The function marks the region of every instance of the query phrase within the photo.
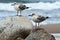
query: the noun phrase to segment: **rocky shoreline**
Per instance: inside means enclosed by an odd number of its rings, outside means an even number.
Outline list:
[[[27,17],[21,16],[14,16],[12,17],[11,17],[1,21],[0,24],[0,28],[3,28],[1,29],[0,30],[1,30],[0,35],[0,40],[55,40],[55,37],[48,32],[43,28],[39,28],[33,29],[33,26],[31,22]],[[34,37],[29,37],[32,36]]]

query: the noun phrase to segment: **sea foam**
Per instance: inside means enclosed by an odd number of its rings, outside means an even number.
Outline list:
[[[50,2],[43,3],[45,2],[40,2],[38,3],[23,3],[27,6],[31,8],[29,9],[37,9],[50,10],[60,8],[60,2],[48,3]],[[13,3],[0,3],[0,10],[5,10],[14,11],[14,8],[10,5]]]

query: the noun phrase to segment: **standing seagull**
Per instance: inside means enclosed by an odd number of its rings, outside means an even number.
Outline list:
[[[37,15],[33,13],[28,16],[32,16],[32,20],[35,22],[37,27],[39,27],[39,23],[47,19],[48,18],[50,17],[46,17],[39,15]],[[38,25],[37,26],[37,24],[38,24]]]
[[[12,5],[15,9],[17,12],[17,17],[19,12],[20,12],[20,17],[21,15],[21,11],[22,11],[29,8],[30,7],[26,7],[26,5],[16,3],[15,1]]]

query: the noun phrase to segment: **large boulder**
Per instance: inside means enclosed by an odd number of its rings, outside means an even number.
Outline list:
[[[26,36],[28,37],[24,40],[55,40],[55,37],[47,32],[45,29],[41,28],[35,28],[35,30],[34,28],[29,36]]]
[[[6,18],[6,19],[1,21],[0,24],[1,28],[4,28],[3,32],[0,34],[0,40],[15,40],[20,37],[21,38],[25,39],[30,33],[30,29],[31,30],[33,26],[31,22],[27,17],[21,16],[14,16],[12,17]]]

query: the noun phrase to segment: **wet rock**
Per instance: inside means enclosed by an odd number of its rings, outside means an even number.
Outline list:
[[[30,30],[31,30],[33,25],[32,24],[28,18],[23,16],[12,16],[14,17],[6,18],[6,19],[1,21],[2,24],[0,24],[2,29],[2,27],[6,27],[0,35],[0,40],[16,40],[14,39],[20,37],[24,39],[24,37],[25,39],[27,35],[28,36],[30,32]]]
[[[55,37],[47,32],[45,29],[41,28],[36,28],[34,29],[33,29],[31,33],[25,40],[55,40]]]

